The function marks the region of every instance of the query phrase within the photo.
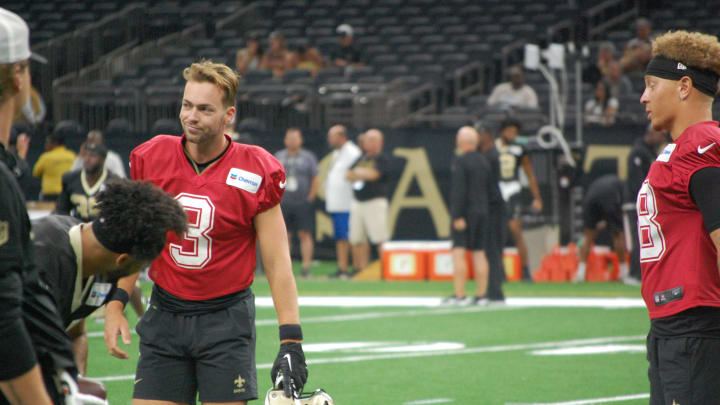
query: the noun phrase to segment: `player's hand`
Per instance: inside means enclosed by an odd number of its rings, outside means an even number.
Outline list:
[[[536,198],[532,200],[531,208],[537,212],[542,212],[543,208],[543,203],[541,199],[540,198]]]
[[[128,321],[124,316],[122,303],[118,301],[111,301],[106,305],[105,318],[105,323],[104,336],[106,347],[111,355],[120,359],[129,359],[128,353],[118,347],[117,340],[117,336],[121,334],[124,345],[129,345],[131,341]]]
[[[453,221],[453,228],[457,231],[463,231],[467,228],[467,224],[464,218],[458,218]]]
[[[279,372],[282,376],[282,387],[286,397],[293,398],[293,391],[300,392],[307,380],[308,374],[304,353],[300,343],[289,342],[280,344],[280,349],[271,371],[271,378],[276,387],[280,389],[280,385],[276,383]]]

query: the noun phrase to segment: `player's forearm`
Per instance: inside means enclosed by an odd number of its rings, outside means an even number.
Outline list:
[[[136,273],[119,279],[117,283],[117,288],[125,291],[129,297],[132,293],[134,289],[134,286],[139,276],[139,273]],[[125,305],[118,300],[112,300],[107,303],[106,307],[106,311],[112,312],[118,310],[121,312],[123,311]]]
[[[380,173],[377,169],[373,168],[367,168],[360,167],[353,169],[356,179],[367,181],[374,181],[380,179]]]
[[[73,337],[73,349],[74,355],[78,370],[81,375],[86,375],[87,364],[88,348],[88,340],[87,335],[83,327],[80,333]]]
[[[276,311],[279,325],[292,324],[300,324],[297,289],[288,258],[287,269],[272,268],[272,265],[266,265],[265,269],[268,279],[270,285],[271,293]],[[265,263],[264,257],[262,262]]]
[[[299,317],[297,289],[292,271],[287,234],[279,204],[255,217],[255,225],[260,245],[260,251],[265,272],[267,276],[278,318],[279,325],[290,324],[299,324]]]
[[[308,200],[310,201],[314,201],[317,195],[319,184],[319,180],[318,176],[316,176],[312,178],[311,187],[308,196]]]

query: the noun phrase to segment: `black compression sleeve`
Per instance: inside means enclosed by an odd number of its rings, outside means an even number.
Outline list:
[[[700,170],[692,175],[689,189],[691,197],[698,207],[702,215],[705,226],[709,233],[720,228],[720,179],[720,167],[708,167]]]

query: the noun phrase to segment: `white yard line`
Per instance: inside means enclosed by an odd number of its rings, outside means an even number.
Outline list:
[[[611,397],[588,399],[575,400],[563,402],[541,403],[507,403],[504,405],[581,405],[602,404],[614,402],[621,402],[639,399],[647,399],[650,397],[649,393],[645,393],[639,394],[617,396]]]
[[[425,310],[421,309],[402,311],[372,312],[353,314],[307,317],[302,319],[302,324],[313,323],[323,323],[355,321],[397,317],[437,315],[493,311],[514,309],[551,307],[562,308],[601,308],[608,309],[637,308],[644,307],[644,302],[638,298],[584,298],[542,297],[521,297],[507,298],[505,304],[484,306],[454,307],[441,307],[442,298],[434,297],[374,297],[352,296],[311,296],[309,297],[300,297],[299,304],[303,307],[342,307],[346,308],[389,307],[399,307],[403,306],[414,307],[439,308],[435,310]],[[256,307],[273,307],[271,297],[256,297]],[[255,322],[257,327],[277,325],[277,319],[260,319]],[[88,332],[88,338],[96,338],[105,336],[102,331]]]
[[[367,361],[414,358],[436,356],[447,356],[514,351],[529,350],[534,350],[546,348],[555,348],[621,342],[642,340],[647,337],[643,335],[625,336],[569,340],[565,341],[543,342],[525,344],[501,345],[439,351],[361,355],[312,359],[306,362],[311,365],[362,362]],[[124,376],[116,376],[90,377],[100,381],[106,381],[129,380],[134,378],[134,375],[126,375]],[[264,363],[256,365],[258,370],[270,369],[273,363]],[[564,404],[562,405],[568,405],[572,403]]]
[[[436,399],[415,400],[403,403],[403,405],[428,405],[433,404],[450,403],[455,401],[453,399],[445,398],[438,398]]]
[[[375,296],[300,296],[298,305],[308,307],[434,307],[442,306],[442,297],[419,297],[415,296],[401,297]],[[505,306],[514,307],[588,307],[611,308],[645,308],[642,298],[629,298],[625,297],[609,298],[581,297],[510,297],[506,299]],[[268,296],[256,297],[256,307],[273,307],[272,299]]]

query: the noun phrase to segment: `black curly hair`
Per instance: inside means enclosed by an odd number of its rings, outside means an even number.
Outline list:
[[[117,179],[108,182],[96,198],[99,211],[98,219],[93,224],[93,229],[97,238],[103,246],[116,253],[126,253],[138,260],[154,260],[160,253],[165,245],[167,232],[172,231],[181,237],[187,230],[187,218],[185,212],[179,202],[151,183],[124,179]]]

